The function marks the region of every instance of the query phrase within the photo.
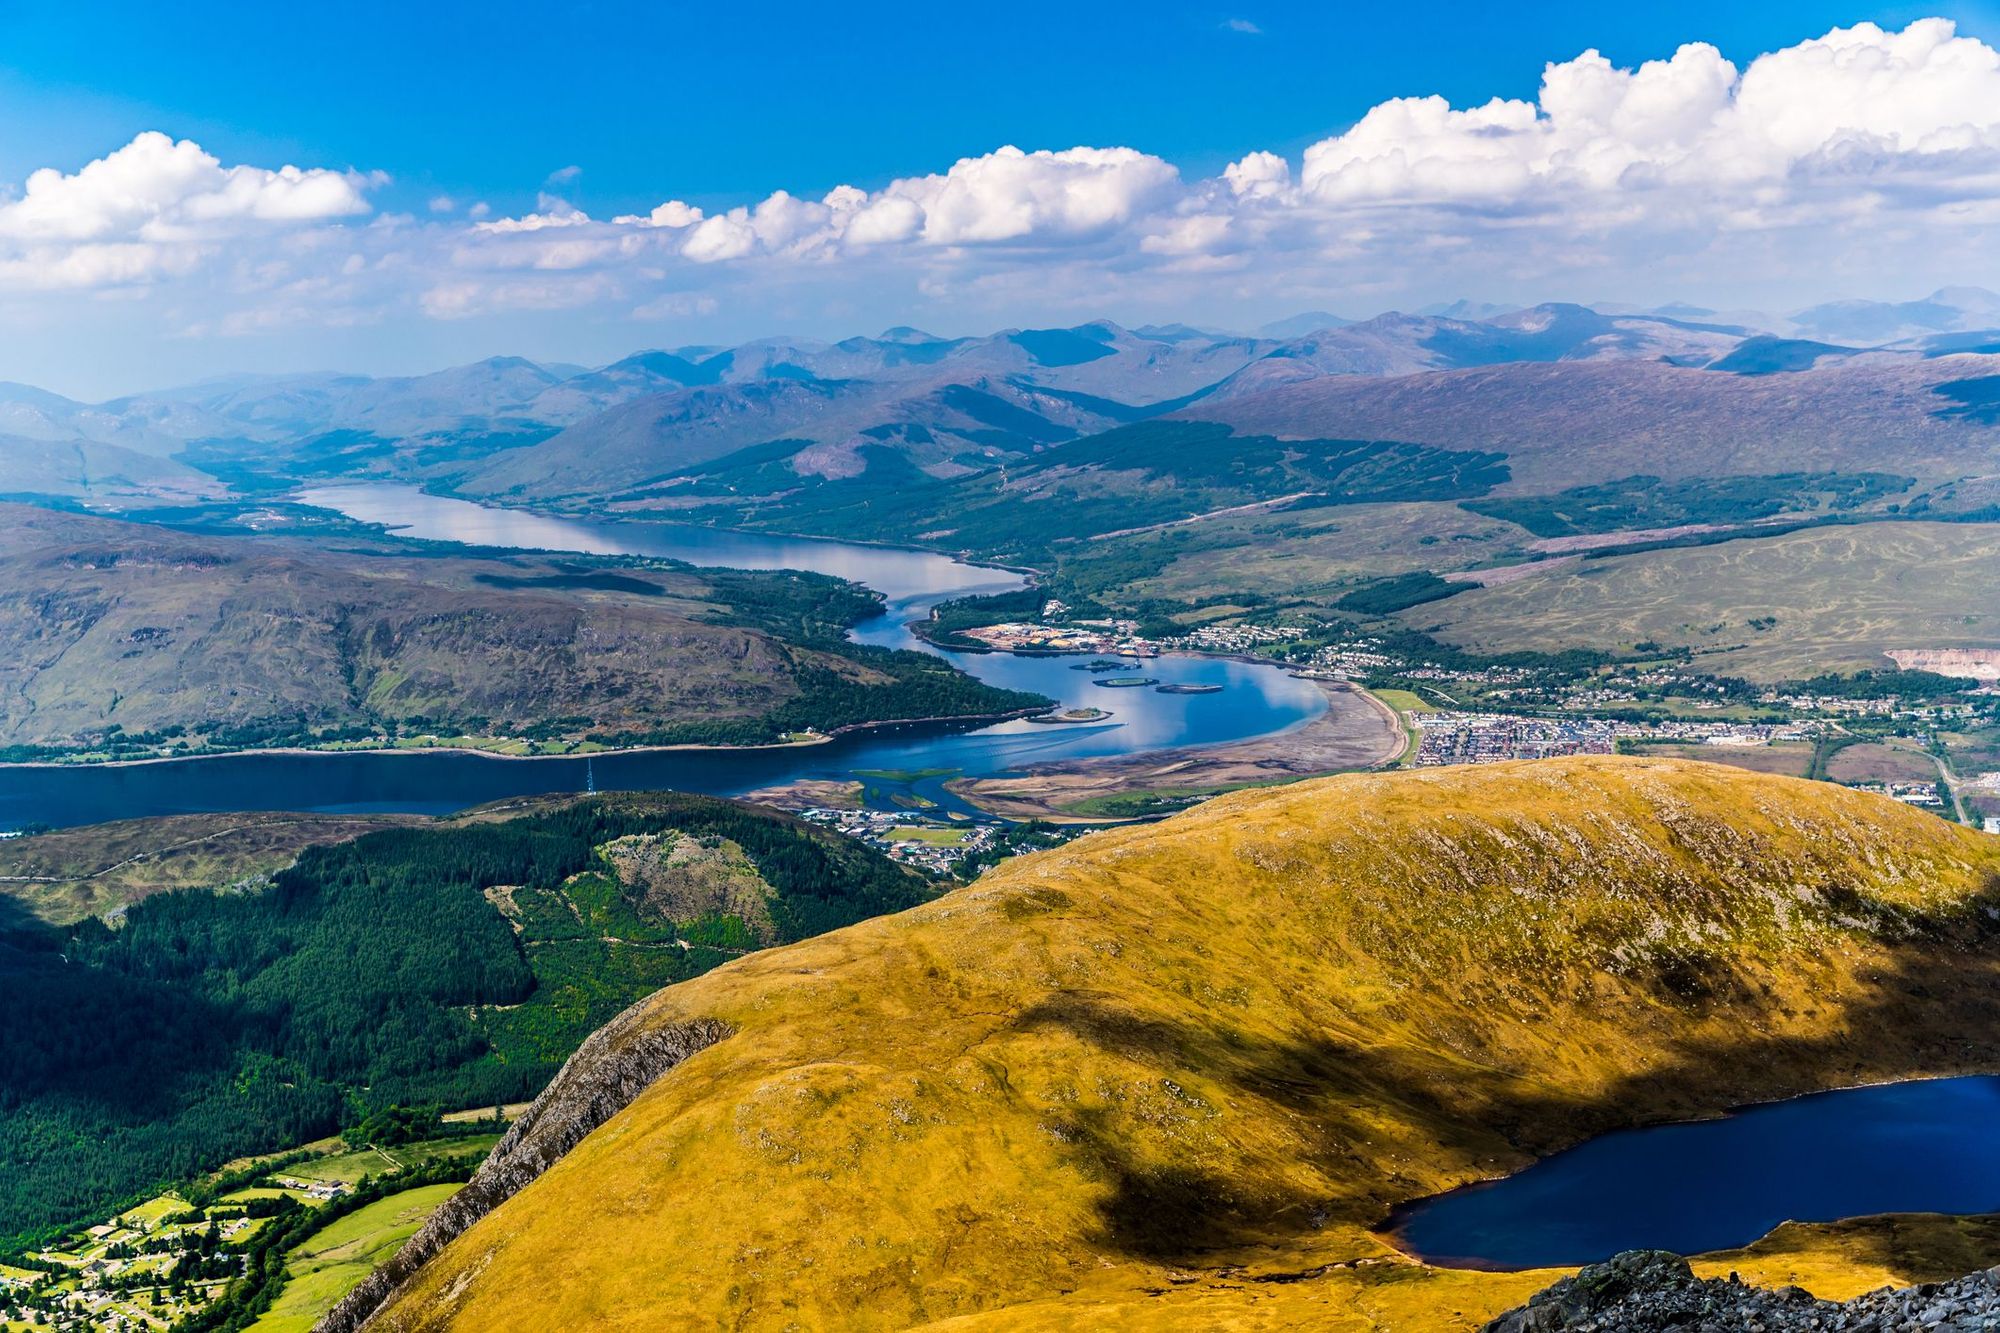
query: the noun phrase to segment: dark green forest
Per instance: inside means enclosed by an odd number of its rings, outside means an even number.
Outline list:
[[[590,1031],[651,990],[707,971],[753,943],[746,925],[728,918],[676,923],[649,914],[635,891],[624,892],[595,849],[618,836],[669,831],[736,843],[765,883],[776,938],[788,942],[924,900],[926,884],[873,851],[788,817],[714,799],[676,794],[595,798],[509,819],[387,831],[305,853],[260,893],[165,893],[134,905],[116,930],[92,919],[60,932],[16,921],[0,941],[0,1179],[0,1243],[26,1240],[245,1153],[276,1150],[334,1132],[391,1105],[483,1106],[530,1098]],[[519,932],[486,892],[503,885],[522,906]]]

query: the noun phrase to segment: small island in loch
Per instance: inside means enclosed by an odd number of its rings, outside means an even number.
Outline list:
[[[1043,725],[1082,724],[1108,720],[1112,715],[1109,711],[1090,707],[1082,707],[1032,716],[1025,721]]]

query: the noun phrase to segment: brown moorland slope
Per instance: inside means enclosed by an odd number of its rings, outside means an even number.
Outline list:
[[[2000,431],[1988,413],[1969,411],[1937,386],[1995,375],[2000,357],[1954,356],[1920,361],[1861,362],[1798,373],[1746,376],[1639,361],[1518,363],[1390,378],[1326,377],[1214,403],[1197,403],[1178,415],[1231,425],[1239,433],[1298,438],[1394,439],[1456,448],[1504,450],[1513,479],[1506,492],[1545,492],[1643,474],[1669,478],[1828,471],[1890,471],[1929,480],[1988,475],[2000,469]]]
[[[0,504],[0,745],[85,746],[115,725],[129,735],[169,728],[233,728],[290,720],[297,726],[378,729],[421,718],[506,736],[537,724],[620,732],[763,717],[800,694],[803,674],[887,687],[889,678],[856,661],[783,641],[757,629],[729,624],[712,580],[685,569],[656,567],[581,572],[554,558],[483,559],[380,554],[277,540],[214,537]]]
[[[141,818],[66,828],[0,841],[0,906],[9,898],[45,922],[59,926],[114,911],[155,893],[187,888],[217,888],[260,879],[291,864],[306,847],[342,842],[379,829],[423,823],[421,816],[378,814],[220,813]]]
[[[1822,672],[1888,668],[1890,650],[1990,649],[2000,641],[2000,593],[1988,574],[2000,560],[2000,524],[1887,521],[1809,529],[1708,545],[1545,565],[1515,579],[1402,612],[1402,619],[1448,642],[1483,652],[1631,645],[1648,641],[1692,650],[1702,670],[1766,681],[1807,678]]]
[[[1587,758],[1333,778],[1223,797],[1158,825],[1108,831],[1009,864],[932,904],[743,960],[653,996],[594,1037],[433,1231],[321,1327],[348,1330],[401,1278],[372,1330],[988,1327],[1473,1328],[1552,1278],[1429,1269],[1372,1231],[1395,1204],[1501,1171],[1605,1129],[1870,1079],[1953,1072],[2000,1063],[2000,841],[1855,791],[1690,762]],[[1902,1270],[1875,1260],[1830,1266],[1824,1283],[1871,1282]]]

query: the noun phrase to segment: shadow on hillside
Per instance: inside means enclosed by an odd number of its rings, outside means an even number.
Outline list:
[[[0,944],[10,943],[23,947],[30,947],[52,934],[51,929],[42,922],[20,900],[0,892]]]
[[[1358,1047],[1320,1036],[1273,1043],[1223,1024],[1179,1024],[1133,1014],[1110,998],[1071,994],[1036,1007],[1015,1020],[1020,1030],[1055,1030],[1156,1071],[1163,1095],[1189,1097],[1182,1086],[1223,1085],[1231,1103],[1215,1126],[1226,1136],[1252,1098],[1303,1127],[1297,1163],[1246,1162],[1241,1176],[1223,1176],[1186,1161],[1166,1166],[1138,1160],[1128,1147],[1133,1110],[1080,1112],[1061,1127],[1085,1171],[1111,1185],[1098,1240],[1111,1252],[1174,1263],[1294,1236],[1337,1220],[1373,1226],[1423,1187],[1387,1174],[1379,1142],[1386,1118],[1408,1126],[1410,1150],[1458,1167],[1469,1178],[1500,1160],[1548,1153],[1611,1129],[1697,1117],[1757,1101],[1896,1076],[2000,1069],[2000,913],[1991,890],[1960,911],[1930,920],[1903,916],[1892,925],[1902,956],[1845,999],[1836,1029],[1819,1036],[1766,1035],[1771,1028],[1804,1023],[1775,997],[1769,973],[1715,959],[1668,959],[1659,975],[1634,982],[1656,1015],[1663,1003],[1699,1018],[1740,1020],[1741,1041],[1669,1043],[1650,1069],[1626,1077],[1601,1096],[1572,1096],[1527,1070],[1511,1071],[1435,1050],[1406,1046]],[[1897,1247],[1892,1228],[1856,1234],[1855,1244],[1885,1256]],[[1190,1101],[1186,1115],[1209,1115],[1214,1110]],[[1560,1020],[1546,1015],[1553,1038]]]

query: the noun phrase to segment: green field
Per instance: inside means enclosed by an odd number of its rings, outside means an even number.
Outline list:
[[[1826,762],[1826,776],[1829,780],[1845,784],[1904,782],[1929,782],[1937,779],[1937,767],[1930,756],[1905,744],[1891,743],[1856,743],[1843,747]]]
[[[388,1148],[369,1148],[327,1157],[282,1170],[276,1174],[303,1180],[338,1181],[351,1184],[365,1177],[377,1177],[445,1156],[485,1155],[499,1139],[498,1133],[444,1138]]]
[[[443,1203],[459,1189],[454,1183],[421,1187],[377,1201],[337,1221],[293,1249],[286,1258],[290,1278],[273,1307],[250,1327],[258,1333],[306,1333],[333,1305],[395,1251]]]
[[[1406,744],[1398,765],[1405,767],[1414,766],[1421,740],[1421,733],[1411,720],[1410,713],[1422,711],[1433,711],[1438,705],[1426,701],[1413,692],[1397,689],[1374,689],[1367,692],[1395,712],[1405,734]]]
[[[888,836],[894,840],[945,846],[961,845],[967,837],[968,830],[922,826],[898,826],[889,830]]]
[[[1769,681],[1887,666],[1887,648],[2000,647],[2000,584],[1990,576],[2000,565],[2000,525],[1886,522],[1803,530],[1773,537],[1570,562],[1501,586],[1486,587],[1401,613],[1402,620],[1459,646],[1489,652],[1585,647],[1626,650],[1643,641],[1692,649],[1699,670]]]
[[[1814,745],[1802,742],[1787,742],[1758,746],[1733,746],[1690,744],[1664,744],[1631,746],[1620,751],[1651,757],[1686,759],[1720,764],[1752,771],[1804,778],[1809,774],[1814,754]]]
[[[190,1205],[172,1194],[162,1194],[119,1215],[116,1221],[127,1226],[140,1225],[148,1229],[157,1225],[163,1218],[175,1213],[188,1211]],[[5,1275],[4,1270],[0,1270],[0,1277]]]

